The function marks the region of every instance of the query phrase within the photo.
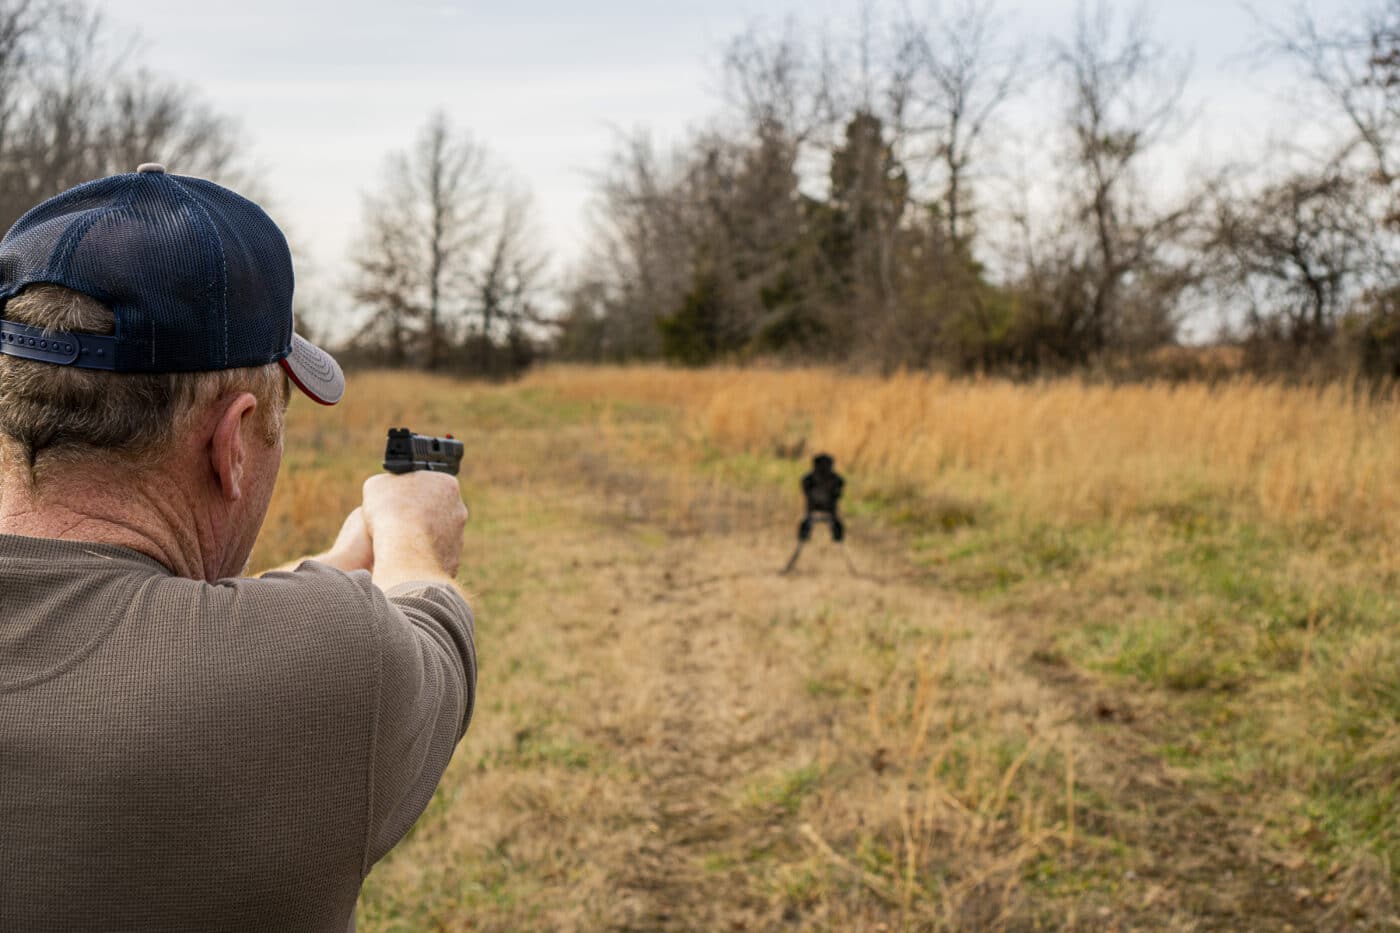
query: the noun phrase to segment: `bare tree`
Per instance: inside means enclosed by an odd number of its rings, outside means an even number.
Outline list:
[[[1134,331],[1159,335],[1171,332],[1172,302],[1158,303],[1154,309],[1126,300],[1129,284],[1151,277],[1160,291],[1170,279],[1187,280],[1170,269],[1167,254],[1200,206],[1195,196],[1168,210],[1154,210],[1152,197],[1142,188],[1140,174],[1144,158],[1180,124],[1180,100],[1188,74],[1186,65],[1175,61],[1151,38],[1142,8],[1118,25],[1109,6],[1101,2],[1093,8],[1080,7],[1072,40],[1056,49],[1056,62],[1068,88],[1067,127],[1069,132],[1068,159],[1071,223],[1064,228],[1083,243],[1067,255],[1080,254],[1077,288],[1065,293],[1069,300],[1060,321],[1076,357],[1107,349],[1119,336],[1128,307],[1157,316],[1157,322],[1137,321]]]
[[[1266,36],[1262,52],[1295,66],[1312,96],[1296,118],[1322,128],[1324,143],[1264,167],[1269,173],[1256,191],[1221,201],[1211,244],[1226,285],[1245,300],[1250,334],[1260,346],[1271,343],[1293,355],[1288,365],[1298,365],[1303,350],[1315,357],[1335,343],[1344,320],[1376,340],[1388,332],[1391,347],[1370,346],[1383,357],[1395,356],[1393,300],[1400,273],[1400,209],[1396,209],[1400,165],[1400,0],[1374,0],[1354,17],[1320,21],[1301,3],[1282,19],[1255,8],[1254,17]],[[1373,327],[1362,319],[1373,312],[1386,318],[1385,327]]]
[[[1369,226],[1352,179],[1340,172],[1319,177],[1308,174],[1294,175],[1251,197],[1221,196],[1217,202],[1212,249],[1218,272],[1246,301],[1254,334],[1275,334],[1300,349],[1323,346],[1333,338],[1338,319],[1357,295],[1379,260],[1380,244],[1368,234]]]
[[[607,350],[610,357],[622,359],[654,357],[660,353],[658,321],[679,306],[690,283],[695,250],[693,224],[697,210],[681,190],[687,171],[682,158],[661,154],[647,134],[638,133],[621,138],[605,171],[599,177],[592,219],[593,243],[586,264],[590,270],[579,278],[577,288],[588,294],[587,307],[603,308],[609,320]]]
[[[1349,129],[1340,146],[1322,154],[1326,162],[1343,165],[1359,153],[1367,157],[1374,179],[1389,187],[1396,179],[1396,146],[1400,139],[1400,0],[1380,0],[1355,21],[1323,25],[1304,4],[1294,7],[1291,16],[1282,24],[1254,8],[1254,18],[1266,34],[1263,53],[1288,60],[1300,69],[1309,86],[1326,102],[1321,111],[1329,118],[1339,116]]]
[[[108,114],[99,134],[104,172],[128,171],[142,162],[158,157],[182,173],[217,177],[225,184],[235,184],[246,193],[249,181],[241,165],[236,130],[231,121],[202,104],[186,89],[158,79],[145,70],[112,81],[106,107]]]
[[[443,357],[443,318],[448,312],[443,305],[458,297],[451,293],[461,286],[466,275],[466,258],[482,240],[483,232],[471,219],[480,212],[493,184],[487,173],[484,151],[466,136],[456,139],[444,113],[439,112],[428,123],[411,157],[400,157],[398,171],[404,183],[401,192],[408,204],[419,206],[427,223],[421,227],[426,261],[426,318],[427,368],[436,369]]]
[[[34,55],[33,38],[38,28],[37,16],[33,0],[4,0],[0,5],[0,161],[0,166],[8,161],[9,154],[15,143],[15,133],[25,103],[23,77]]]
[[[473,276],[480,248],[489,236],[488,209],[497,184],[484,149],[467,135],[453,129],[444,112],[433,114],[410,150],[389,156],[382,191],[364,199],[365,232],[352,257],[358,272],[355,295],[372,313],[362,335],[378,330],[390,335],[391,358],[397,363],[405,362],[413,330],[417,330],[426,368],[436,369],[445,361],[451,324],[465,321],[471,310]]]
[[[963,244],[973,212],[967,183],[984,134],[994,116],[1011,97],[1024,70],[1024,57],[1001,40],[1002,21],[994,4],[965,0],[930,23],[906,16],[897,27],[903,38],[895,58],[904,65],[896,72],[909,77],[892,83],[892,93],[907,95],[894,109],[906,112],[911,136],[930,139],[932,155],[943,173],[943,215],[949,242]],[[915,162],[912,151],[905,161]]]
[[[418,342],[424,306],[420,299],[422,267],[415,230],[416,219],[404,204],[383,196],[369,196],[364,201],[364,228],[352,258],[357,273],[351,292],[353,298],[371,312],[352,342],[384,351],[390,365],[405,366]]]
[[[537,302],[546,263],[532,219],[532,203],[524,193],[511,187],[482,145],[452,126],[444,113],[433,113],[410,149],[388,156],[383,185],[364,200],[364,228],[351,256],[356,270],[352,293],[369,315],[357,335],[358,344],[383,353],[394,366],[419,361],[430,370],[448,364],[455,347],[475,350],[457,359],[495,372],[494,351],[501,342],[518,344],[526,338],[526,327],[537,320]]]
[[[753,26],[729,41],[724,50],[722,65],[722,81],[729,104],[737,110],[749,131],[781,135],[790,146],[801,146],[820,136],[831,124],[833,85],[828,50],[823,42],[816,42],[797,20],[789,19],[778,33],[769,33]]]
[[[499,213],[479,265],[472,277],[476,317],[480,326],[480,334],[487,342],[520,334],[527,326],[541,323],[538,311],[538,297],[548,260],[539,247],[539,235],[531,221],[532,204],[528,194],[518,190],[504,193],[500,199]]]
[[[200,103],[196,95],[146,71],[132,68],[133,50],[111,50],[112,37],[97,10],[80,0],[0,0],[0,225],[8,226],[29,206],[68,187],[99,176],[133,169],[143,161],[162,161],[181,173],[201,175],[245,189],[232,125]]]

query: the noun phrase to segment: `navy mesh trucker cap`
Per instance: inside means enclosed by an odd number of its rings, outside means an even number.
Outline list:
[[[53,332],[0,319],[0,353],[63,365],[131,373],[206,371],[281,363],[292,381],[315,401],[329,405],[341,400],[345,377],[333,357],[293,332],[293,269],[287,241],[273,220],[256,204],[205,179],[166,174],[162,165],[146,164],[136,171],[83,183],[36,206],[19,219],[0,242],[0,301],[6,301],[31,284],[47,283],[82,292],[113,310],[116,320],[114,336]]]

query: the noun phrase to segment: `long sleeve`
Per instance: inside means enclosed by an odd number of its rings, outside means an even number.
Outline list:
[[[369,822],[364,865],[365,873],[403,837],[428,804],[435,789],[471,719],[475,698],[477,669],[473,617],[465,599],[451,587],[429,583],[405,583],[385,593],[369,587],[375,606],[379,662],[376,678],[376,718],[371,759]]]

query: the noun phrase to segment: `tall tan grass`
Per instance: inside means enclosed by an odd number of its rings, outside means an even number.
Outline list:
[[[936,491],[940,483],[1058,517],[1096,513],[1110,517],[1206,495],[1284,523],[1319,522],[1361,532],[1400,531],[1400,403],[1393,393],[1366,393],[1347,387],[1303,388],[1243,380],[1213,387],[1199,384],[1106,386],[1068,380],[1028,384],[994,380],[958,381],[936,376],[861,377],[811,369],[786,371],[551,368],[530,376],[530,383],[576,399],[625,399],[674,405],[686,410],[696,431],[729,450],[760,454],[828,451],[849,471]]]

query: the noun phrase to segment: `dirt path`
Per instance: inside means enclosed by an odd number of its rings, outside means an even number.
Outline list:
[[[726,705],[710,700],[724,691],[712,651],[713,632],[707,632],[713,613],[704,606],[676,605],[663,590],[649,587],[640,600],[651,604],[650,611],[628,620],[635,623],[651,668],[644,683],[619,683],[620,690],[644,689],[654,720],[652,730],[628,757],[629,766],[639,777],[640,819],[649,831],[645,842],[631,859],[612,873],[627,909],[621,928],[638,930],[691,929],[711,923],[715,893],[708,889],[696,855],[697,849],[734,831],[722,792],[731,726]]]

